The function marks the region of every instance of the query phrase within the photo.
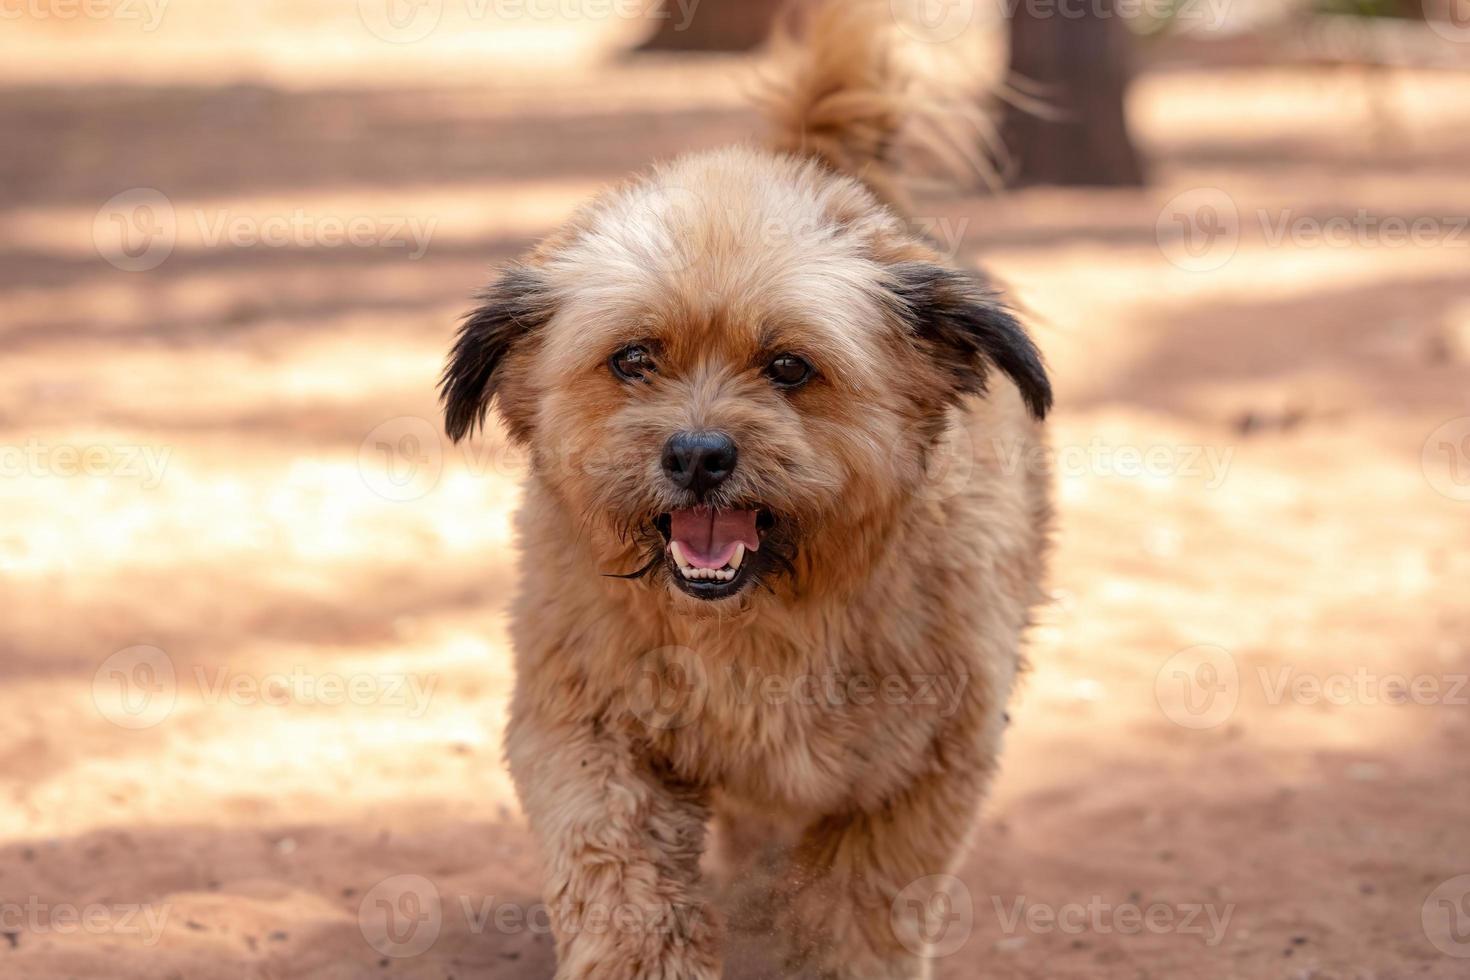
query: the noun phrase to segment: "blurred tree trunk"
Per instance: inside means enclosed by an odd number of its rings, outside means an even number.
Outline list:
[[[1051,110],[1052,119],[1007,104],[1003,124],[1005,144],[1012,157],[1011,183],[1022,185],[1033,184],[1135,186],[1143,183],[1143,166],[1128,132],[1123,101],[1131,75],[1132,35],[1108,0],[1101,9],[1092,5],[1057,5],[1040,15],[1027,4],[1018,4],[1010,23],[1010,74],[1029,90],[1035,83],[1041,86],[1040,100]]]
[[[766,39],[785,0],[662,0],[653,16],[657,18],[658,26],[653,36],[639,47],[639,51],[743,51],[756,47]]]

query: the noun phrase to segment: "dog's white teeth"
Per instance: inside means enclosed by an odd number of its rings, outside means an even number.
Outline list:
[[[670,542],[670,551],[682,576],[688,580],[703,581],[731,581],[735,578],[744,548],[738,545],[736,555],[726,567],[718,569],[697,568],[690,563],[677,542]]]
[[[679,541],[669,541],[669,551],[680,573],[686,580],[697,581],[715,581],[726,582],[733,581],[744,558],[746,549],[743,544],[737,543],[731,558],[724,568],[712,569],[695,567],[689,560]]]

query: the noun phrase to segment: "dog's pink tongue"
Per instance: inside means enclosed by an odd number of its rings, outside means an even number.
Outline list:
[[[680,549],[690,564],[699,568],[722,568],[733,556],[737,544],[743,544],[749,552],[759,549],[759,538],[756,527],[757,514],[756,510],[717,510],[707,507],[671,511],[671,539],[679,543]]]

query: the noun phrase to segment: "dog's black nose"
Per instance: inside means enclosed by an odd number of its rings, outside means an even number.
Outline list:
[[[737,448],[732,439],[724,433],[711,431],[678,432],[670,438],[665,447],[662,458],[662,466],[668,477],[680,487],[701,494],[713,489],[730,476],[736,466]]]

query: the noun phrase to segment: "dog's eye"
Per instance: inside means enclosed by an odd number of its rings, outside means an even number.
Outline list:
[[[614,353],[610,359],[609,364],[614,374],[626,381],[647,380],[647,375],[658,371],[650,350],[641,345],[630,345]]]
[[[776,385],[786,388],[793,388],[801,385],[810,379],[813,373],[813,368],[808,362],[794,354],[786,353],[775,357],[766,368],[766,374]]]

